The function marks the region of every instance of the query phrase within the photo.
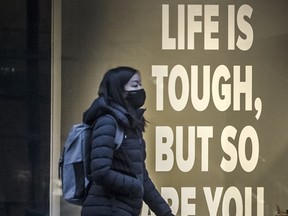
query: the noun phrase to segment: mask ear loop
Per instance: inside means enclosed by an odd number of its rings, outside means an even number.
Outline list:
[[[124,99],[126,99],[128,95],[128,92],[124,90],[122,94]]]

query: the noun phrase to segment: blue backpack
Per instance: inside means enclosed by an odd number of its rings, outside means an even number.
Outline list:
[[[89,186],[91,181],[90,172],[90,152],[92,140],[91,138],[92,132],[92,128],[94,124],[91,126],[84,123],[80,123],[72,126],[69,133],[66,141],[64,147],[62,154],[59,160],[59,177],[62,183],[62,188],[63,198],[70,203],[77,205],[82,205],[86,197]],[[124,134],[124,130],[118,124],[114,117],[110,115],[106,115],[113,119],[115,123],[116,127],[115,144],[115,149],[119,148],[123,140]]]

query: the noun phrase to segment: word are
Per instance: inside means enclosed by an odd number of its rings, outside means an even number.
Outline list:
[[[205,172],[209,171],[209,149],[210,141],[213,137],[213,126],[188,126],[187,130],[188,136],[187,143],[184,144],[183,126],[176,126],[175,133],[170,126],[158,126],[155,128],[156,140],[156,145],[155,154],[156,158],[155,163],[155,170],[158,172],[167,172],[172,170],[175,163],[182,172],[188,172],[192,170],[194,166],[195,160],[196,145],[199,145],[201,150],[201,155],[199,155],[201,163],[201,171]],[[244,127],[239,133],[236,128],[232,126],[226,126],[223,130],[221,136],[221,146],[228,159],[223,156],[220,166],[224,172],[233,172],[239,162],[242,168],[245,172],[251,172],[256,168],[259,157],[259,141],[257,133],[253,127],[249,126]],[[184,148],[187,155],[184,158]],[[171,148],[175,145],[175,151]]]
[[[176,32],[177,37],[170,37],[170,20],[169,5],[165,4],[162,7],[162,50],[184,50],[185,48],[189,50],[195,50],[196,34],[204,34],[204,50],[219,50],[219,38],[213,38],[212,36],[219,33],[219,21],[215,19],[219,16],[219,5],[187,5],[179,4],[178,7],[177,34]],[[247,20],[251,19],[253,9],[248,5],[246,4],[239,7],[235,13],[235,5],[228,5],[228,24],[227,28],[228,42],[228,50],[235,50],[235,46],[241,50],[246,51],[250,49],[253,43],[253,38],[254,36],[252,26]],[[239,31],[239,34],[236,41],[236,32]]]
[[[264,187],[257,187],[255,191],[252,192],[252,187],[245,187],[242,195],[240,190],[233,185],[225,190],[223,187],[216,187],[215,191],[214,193],[210,187],[203,187],[203,191],[209,214],[209,216],[215,216],[219,215],[228,216],[264,216]],[[171,187],[161,187],[161,194],[164,199],[171,204],[171,209],[175,216],[177,212],[181,212],[181,216],[204,215],[208,215],[204,213],[197,211],[196,198],[196,187],[181,187],[181,190],[179,194],[175,188]],[[144,205],[142,211],[141,216],[147,216],[149,215],[154,216],[156,215],[152,212],[149,213],[148,207]]]

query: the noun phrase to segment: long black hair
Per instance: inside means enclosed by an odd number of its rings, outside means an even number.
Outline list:
[[[123,107],[127,110],[130,115],[131,119],[131,125],[133,128],[137,128],[143,131],[146,123],[146,121],[143,116],[143,119],[139,119],[138,114],[139,110],[135,110],[128,102],[124,97],[125,93],[124,87],[131,78],[137,73],[139,73],[139,71],[131,67],[124,66],[120,66],[109,70],[106,72],[101,82],[99,87],[98,94],[100,97],[104,97],[105,100],[107,104],[111,104],[111,102],[117,103],[119,105]]]
[[[126,67],[122,66],[120,67],[114,68],[107,71],[104,76],[100,84],[98,92],[98,95],[105,98],[105,100],[109,105],[111,101],[112,101],[124,107],[125,108],[127,108],[127,104],[124,98],[124,87],[129,80],[134,76],[134,74],[138,72],[136,69],[130,67]]]

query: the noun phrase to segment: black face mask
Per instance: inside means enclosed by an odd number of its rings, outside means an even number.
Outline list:
[[[136,109],[142,107],[144,105],[146,98],[146,94],[144,89],[138,89],[140,90],[126,91],[127,93],[127,98],[126,98],[127,100],[134,109]]]

